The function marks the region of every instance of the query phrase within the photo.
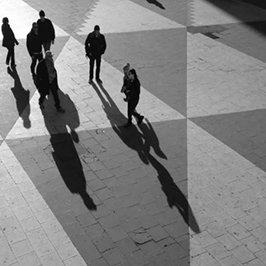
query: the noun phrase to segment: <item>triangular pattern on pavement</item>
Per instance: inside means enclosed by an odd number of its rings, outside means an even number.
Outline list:
[[[266,155],[266,109],[258,110],[235,113],[227,114],[223,114],[203,117],[193,118],[189,119],[217,139],[248,160],[253,164],[265,171],[266,171],[266,165],[265,161]]]
[[[261,21],[265,20],[266,14],[266,10],[243,3],[239,1],[212,0],[193,0],[189,2],[190,17],[191,16],[190,20],[191,26],[203,26],[234,23],[243,22],[257,21]]]
[[[260,109],[266,108],[266,91],[265,86],[266,64],[263,62],[214,40],[201,34],[195,34],[193,35],[188,33],[188,60],[187,83],[187,93],[188,117],[192,117],[208,115],[214,115],[224,113],[230,113]],[[223,57],[217,57],[217,54],[223,54]]]
[[[33,22],[38,20],[39,16],[38,11],[34,9],[23,1],[21,0],[1,0],[1,4],[0,15],[1,18],[6,17],[8,17],[10,25],[17,39],[26,39],[27,34],[29,33],[32,27]],[[55,35],[58,36],[68,36],[69,34],[67,33],[59,27],[57,25],[53,24],[55,29]],[[17,16],[17,14],[17,10],[19,10],[19,20]],[[2,38],[2,33],[0,36],[0,41]]]
[[[115,0],[111,1],[107,0],[99,0],[95,5],[91,11],[89,11],[88,16],[84,23],[77,32],[79,35],[87,34],[92,31],[93,31],[94,25],[100,25],[101,31],[103,33],[107,33],[130,32],[137,31],[156,30],[163,29],[180,28],[184,28],[184,26],[176,22],[166,18],[128,0]]]
[[[59,86],[62,91],[61,95],[62,105],[66,110],[71,112],[76,108],[80,118],[80,123],[87,121],[89,116],[91,119],[91,127],[86,129],[93,130],[91,129],[111,127],[109,115],[120,124],[126,123],[127,105],[123,100],[123,95],[120,91],[122,86],[123,74],[115,68],[103,60],[102,62],[101,77],[104,83],[100,86],[96,82],[92,87],[88,83],[88,74],[89,68],[88,63],[84,56],[83,45],[74,39],[71,36],[55,62],[58,75]],[[154,96],[144,88],[141,89],[141,97],[138,110],[141,113],[151,122],[167,121],[184,119],[184,116]],[[43,115],[39,108],[38,101],[39,93],[36,91],[30,102],[31,108],[31,115],[29,119],[34,121],[29,129],[23,128],[23,120],[18,120],[8,135],[7,139],[27,138],[33,136],[49,135],[43,120]],[[54,116],[54,121],[57,126],[54,130],[58,133],[62,133],[60,126],[60,119],[67,119],[67,114],[63,115],[56,114],[53,104],[53,100],[51,96],[47,106],[46,115]],[[76,126],[77,131],[85,128]],[[86,113],[87,117],[83,117],[82,113]],[[68,94],[69,98],[64,96]],[[83,95],[80,94],[83,90]]]

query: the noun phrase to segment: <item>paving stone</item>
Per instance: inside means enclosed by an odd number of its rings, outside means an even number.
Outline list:
[[[49,254],[40,258],[41,263],[45,266],[45,265],[49,266],[48,265],[54,266],[58,265],[59,266],[64,265],[62,261],[59,257],[57,253],[52,253],[50,254]]]
[[[226,266],[239,266],[243,264],[241,263],[232,255],[231,255],[225,258],[220,260],[221,265]]]
[[[216,240],[220,242],[229,250],[231,250],[241,245],[241,242],[240,242],[234,238],[231,234],[227,233],[221,236],[216,238]]]
[[[147,257],[150,257],[155,256],[159,254],[163,253],[163,251],[159,245],[157,245],[154,241],[150,241],[146,243],[142,243],[144,244],[140,245],[140,248]]]
[[[227,230],[229,233],[233,235],[236,239],[240,240],[249,236],[250,236],[250,234],[242,225],[238,224],[234,225],[232,227],[228,227]]]
[[[256,258],[255,257],[245,246],[241,245],[242,246],[239,246],[232,250],[232,254],[242,263],[243,263],[243,264],[252,260]]]
[[[10,245],[11,247],[12,252],[14,253],[15,257],[19,257],[32,252],[33,250],[32,246],[31,245],[27,239],[21,241]]]
[[[204,247],[206,247],[210,245],[212,245],[216,243],[218,238],[216,238],[216,239],[212,237],[207,231],[204,231],[197,235],[194,235],[193,238]]]
[[[150,236],[151,234],[152,239],[156,242],[168,237],[170,235],[160,226],[154,226],[156,227],[149,228],[147,231]]]
[[[114,249],[107,250],[107,251],[103,253],[103,257],[105,258],[109,265],[114,265],[122,262],[126,259],[125,258],[121,252],[120,252],[118,248],[114,248]]]
[[[26,235],[24,233],[21,228],[16,228],[18,229],[8,230],[10,231],[5,231],[3,232],[7,240],[10,245],[21,241],[26,239]]]
[[[264,244],[266,241],[266,230],[264,226],[261,226],[257,228],[252,230],[253,231],[250,231],[252,235],[256,237],[258,240]]]
[[[116,242],[123,239],[128,237],[127,231],[126,233],[121,226],[116,226],[106,230],[108,234],[112,240],[112,241]]]
[[[217,260],[220,260],[224,258],[229,256],[230,254],[230,253],[226,248],[225,249],[223,245],[219,243],[215,243],[215,244],[205,247],[208,252]]]
[[[104,232],[101,236],[94,239],[93,242],[97,248],[100,252],[104,252],[108,250],[112,249],[116,246],[115,245],[113,241],[109,236],[109,235],[105,233]]]
[[[126,256],[130,255],[132,253],[138,249],[138,248],[134,242],[128,237],[126,238],[124,238],[116,242],[116,244],[122,253]]]
[[[44,240],[42,241],[41,241],[34,243],[33,248],[39,258],[41,257],[55,252],[55,250],[50,241]]]
[[[264,245],[257,239],[253,236],[252,235],[248,237],[241,240],[241,244],[242,242],[246,248],[247,247],[252,253],[255,253],[263,249],[264,247]]]
[[[148,259],[143,253],[141,250],[138,250],[126,257],[127,259],[128,262],[129,260],[130,265],[135,266],[139,265],[140,266],[146,265],[148,263]]]
[[[19,264],[19,265],[24,266],[36,266],[34,265],[38,266],[41,266],[42,264],[38,258],[35,252],[31,252],[31,253],[24,255],[18,258]]]

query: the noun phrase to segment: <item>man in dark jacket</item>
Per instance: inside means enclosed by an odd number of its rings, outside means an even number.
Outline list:
[[[46,51],[50,50],[51,44],[51,43],[54,44],[55,36],[55,31],[52,23],[50,19],[45,18],[45,13],[42,9],[39,13],[40,19],[37,21],[39,29],[39,34],[45,51]]]
[[[48,93],[51,91],[53,95],[55,103],[55,106],[58,112],[63,113],[65,112],[65,110],[61,108],[58,93],[58,89],[57,72],[54,66],[53,57],[52,59],[52,54],[50,51],[46,51],[45,55],[45,59],[39,62],[37,68],[37,76],[36,85],[38,90],[40,94],[39,103],[41,109],[45,108],[44,107],[43,103],[45,99],[45,97],[50,94]]]
[[[16,43],[17,46],[19,43],[15,37],[15,36],[9,24],[9,21],[7,17],[4,17],[2,20],[3,23],[1,28],[3,36],[2,45],[2,46],[7,48],[8,52],[6,58],[6,63],[8,66],[11,60],[11,66],[12,68],[16,67],[15,62],[15,51],[14,47]]]
[[[104,35],[100,33],[100,26],[96,25],[93,32],[89,33],[86,39],[85,44],[85,49],[86,55],[90,60],[90,66],[89,83],[91,84],[93,79],[94,67],[94,63],[96,60],[96,79],[98,82],[102,82],[100,78],[100,74],[101,56],[105,53],[106,47],[106,43]]]
[[[38,63],[39,62],[44,59],[43,58],[42,49],[42,45],[41,40],[38,34],[38,24],[35,22],[32,23],[32,28],[30,32],[27,36],[27,40],[26,43],[29,54],[31,56],[32,62],[30,68],[34,79],[35,77],[35,67],[38,59]]]

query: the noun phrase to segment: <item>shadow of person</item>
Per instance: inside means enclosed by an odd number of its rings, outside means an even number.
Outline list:
[[[162,9],[166,9],[165,8],[161,3],[156,0],[147,0],[148,3],[153,4]]]
[[[147,159],[143,150],[144,145],[142,135],[133,124],[130,128],[126,129],[122,126],[119,126],[120,123],[121,125],[121,121],[127,121],[127,119],[121,112],[102,84],[98,84],[101,90],[101,91],[100,91],[96,84],[92,83],[92,85],[99,97],[102,102],[104,111],[105,111],[106,115],[110,122],[111,126],[114,131],[125,144],[130,148],[138,153],[139,157],[142,161],[143,163],[147,164],[149,163]],[[101,92],[102,90],[103,94],[106,96],[104,97]]]
[[[75,131],[79,124],[79,120],[78,113],[74,104],[68,95],[66,95],[60,91],[59,93],[62,106],[66,109],[66,114],[58,114],[54,109],[53,104],[53,100],[47,99],[51,101],[51,102],[46,108],[42,110],[46,127],[51,136],[50,140],[53,150],[52,155],[55,162],[57,166],[62,178],[71,193],[80,195],[86,207],[90,210],[96,210],[97,208],[95,204],[92,199],[86,191],[86,181],[85,176],[83,170],[82,164],[73,141],[72,134],[68,132],[68,126],[71,132],[73,132],[77,135]],[[76,139],[75,142],[79,142]]]
[[[16,68],[12,69],[9,67],[7,68],[7,72],[14,80],[14,86],[11,90],[16,100],[16,105],[18,112],[19,116],[22,118],[23,122],[23,126],[26,128],[30,128],[31,126],[31,122],[29,118],[30,114],[30,92],[29,90],[25,90],[22,85],[18,74]]]
[[[151,155],[147,149],[146,151],[146,156],[151,164],[156,170],[158,174],[158,179],[161,184],[162,188],[163,191],[167,198],[167,201],[170,208],[176,207],[182,216],[184,220],[192,230],[196,233],[200,233],[200,229],[194,216],[191,208],[185,196],[175,183],[169,172],[168,172],[166,168]]]
[[[159,144],[159,140],[151,124],[147,118],[145,118],[146,124],[143,123],[139,125],[139,127],[143,134],[143,136],[145,139],[145,143],[146,147],[147,145],[149,146],[144,148],[150,150],[150,147],[152,147],[156,155],[160,157],[160,158],[167,159],[166,155],[165,155],[161,149]]]

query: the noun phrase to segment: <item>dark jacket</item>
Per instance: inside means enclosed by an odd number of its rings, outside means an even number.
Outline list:
[[[133,81],[128,83],[127,92],[128,97],[129,95],[129,99],[139,99],[140,93],[140,87],[141,85],[138,79],[136,77]]]
[[[18,44],[18,42],[15,37],[13,32],[9,24],[2,24],[2,29],[1,27],[3,36],[2,45],[4,47],[9,48],[15,45],[16,44]]]
[[[32,29],[27,35],[27,39],[26,43],[28,51],[31,57],[34,53],[41,53],[42,51],[42,43],[39,35],[36,35]]]
[[[99,34],[99,35],[97,38],[94,32],[91,32],[87,37],[85,43],[85,47],[86,55],[90,56],[91,54],[94,58],[95,57],[99,56],[105,53],[106,47],[106,42],[105,38],[103,34]]]
[[[38,24],[38,29],[40,37],[42,42],[49,41],[53,41],[55,38],[55,31],[52,22],[48,19],[46,17],[43,23],[39,18],[37,22]]]
[[[49,82],[49,76],[46,64],[45,59],[44,59],[38,63],[37,69],[36,74],[37,72],[36,86],[40,93],[42,93],[49,94],[49,90],[51,85]],[[57,77],[55,81],[57,82]]]

